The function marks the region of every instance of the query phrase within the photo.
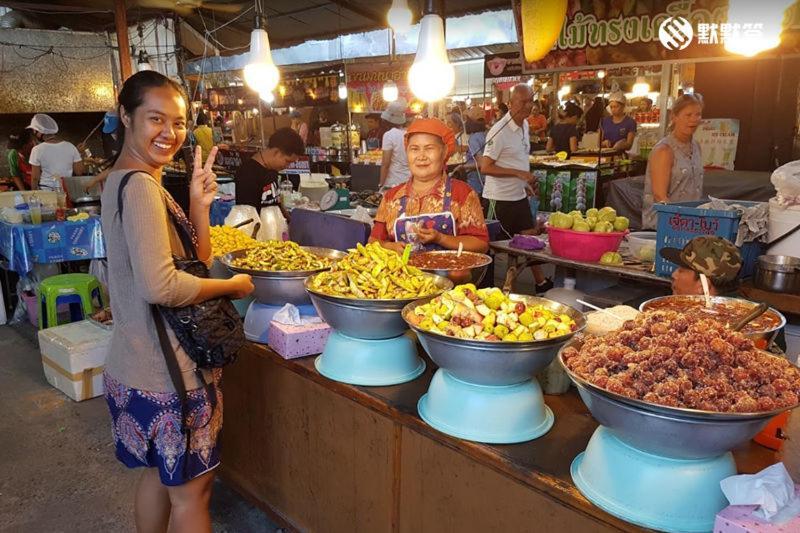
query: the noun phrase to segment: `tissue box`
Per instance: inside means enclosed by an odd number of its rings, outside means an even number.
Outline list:
[[[39,331],[38,335],[44,374],[47,382],[77,402],[103,395],[103,369],[110,345],[112,332],[88,320],[85,320]]]
[[[782,524],[772,524],[752,516],[752,512],[756,510],[759,506],[751,505],[738,505],[734,506],[729,506],[719,512],[716,516],[713,533],[747,533],[756,532],[763,533],[767,532],[772,533],[784,533],[800,531],[800,516],[795,517],[789,521]],[[795,484],[796,495],[800,496],[800,484]]]
[[[332,330],[328,324],[324,322],[299,326],[288,325],[272,321],[270,327],[268,335],[268,345],[284,358],[289,359],[313,355],[321,353]]]

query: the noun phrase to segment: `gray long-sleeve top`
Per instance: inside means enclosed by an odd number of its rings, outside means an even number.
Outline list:
[[[101,222],[107,248],[109,292],[114,323],[111,345],[105,369],[114,378],[130,387],[153,392],[174,392],[151,313],[150,304],[158,304],[171,307],[186,306],[196,298],[201,288],[201,280],[175,268],[172,255],[184,256],[184,251],[176,231],[169,219],[164,197],[167,193],[154,178],[143,172],[132,175],[123,192],[123,216],[118,216],[117,199],[120,180],[129,170],[118,170],[110,173],[103,190]],[[168,325],[169,335],[184,377],[186,388],[190,390],[201,386],[194,374],[195,364],[180,346]]]

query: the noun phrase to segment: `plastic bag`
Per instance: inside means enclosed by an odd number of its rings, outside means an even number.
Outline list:
[[[247,205],[235,205],[225,219],[223,224],[233,227],[249,219],[253,221],[239,228],[246,234],[252,236],[259,221],[259,214],[255,207]]]
[[[371,228],[375,222],[369,213],[369,210],[360,205],[355,208],[354,212],[351,217],[351,219],[363,222],[370,225]]]
[[[788,163],[777,168],[771,175],[771,181],[777,192],[776,199],[777,203],[784,208],[792,206],[800,206],[800,160]]]
[[[277,206],[268,206],[262,208],[260,217],[261,225],[256,238],[260,241],[277,240],[288,240],[288,225],[279,207]]]
[[[709,202],[698,206],[699,209],[709,209],[721,211],[737,211],[740,215],[740,220],[735,245],[742,247],[743,243],[753,241],[766,242],[769,228],[769,204],[765,202],[759,202],[755,205],[751,207],[742,205],[735,202],[729,203],[723,200],[711,197]]]

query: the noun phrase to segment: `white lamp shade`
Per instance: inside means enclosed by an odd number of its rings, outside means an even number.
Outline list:
[[[271,92],[276,87],[280,77],[279,72],[273,61],[267,33],[264,29],[254,29],[251,33],[251,37],[249,63],[244,67],[244,76],[246,84],[259,93],[264,93]]]
[[[384,101],[388,102],[392,102],[398,99],[399,95],[398,86],[391,80],[384,83],[382,91],[382,96]]]
[[[137,72],[140,72],[148,70],[153,70],[153,69],[151,65],[148,61],[141,62],[141,61],[137,63]]]
[[[348,94],[347,85],[343,82],[338,85],[338,93],[339,99],[343,100],[347,98]]]
[[[274,93],[270,92],[265,92],[263,93],[259,93],[259,95],[262,100],[263,101],[268,104],[272,104],[274,102],[275,98]]]
[[[729,0],[728,11],[728,24],[742,26],[746,25],[761,24],[761,29],[752,31],[742,30],[736,35],[726,37],[724,47],[729,52],[749,57],[759,53],[779,46],[781,41],[780,37],[785,10],[792,4],[794,0],[782,0],[771,2],[768,9],[762,3],[749,0]]]
[[[412,92],[420,99],[427,102],[437,101],[445,97],[452,90],[455,79],[455,72],[447,56],[443,22],[440,16],[433,14],[429,14],[422,17],[417,52],[415,60],[409,71],[409,82]]]
[[[387,20],[391,28],[397,33],[404,34],[410,29],[412,20],[412,13],[408,6],[407,0],[393,0],[392,4],[387,14]]]

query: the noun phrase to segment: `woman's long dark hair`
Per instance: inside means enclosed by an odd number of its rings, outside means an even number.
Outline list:
[[[179,83],[155,71],[148,70],[135,73],[125,81],[118,97],[118,114],[120,118],[116,131],[119,137],[118,145],[121,149],[103,164],[106,169],[116,163],[124,145],[124,138],[125,128],[121,120],[123,107],[128,115],[132,116],[135,110],[143,104],[147,91],[154,88],[165,87],[172,87],[184,100],[188,100],[187,94]]]

